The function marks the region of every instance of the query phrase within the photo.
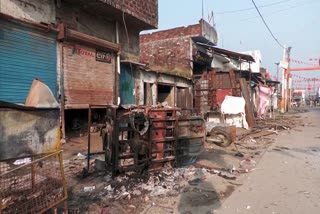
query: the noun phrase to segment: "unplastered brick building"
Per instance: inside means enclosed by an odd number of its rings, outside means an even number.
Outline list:
[[[215,46],[217,42],[217,33],[214,27],[205,21],[201,19],[198,24],[181,27],[155,32],[148,34],[140,35],[140,61],[152,69],[190,77],[195,72],[202,70],[211,65],[212,55],[207,49],[202,47],[202,45],[206,45]]]

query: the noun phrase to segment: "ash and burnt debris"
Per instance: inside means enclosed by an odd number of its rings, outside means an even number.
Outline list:
[[[70,197],[69,204],[71,209],[77,210],[76,205],[88,210],[94,204],[98,204],[99,209],[105,209],[110,211],[120,207],[127,212],[133,208],[138,214],[149,208],[154,209],[157,205],[161,206],[160,201],[164,198],[175,198],[187,194],[199,194],[200,198],[207,194],[216,194],[215,199],[212,204],[218,203],[230,194],[227,190],[229,188],[235,189],[242,184],[242,174],[249,173],[254,170],[259,170],[256,166],[260,158],[266,150],[274,145],[278,132],[282,131],[287,132],[298,129],[296,126],[304,125],[299,117],[292,115],[278,117],[274,120],[269,119],[257,122],[257,127],[251,130],[239,130],[236,140],[230,147],[220,147],[209,142],[205,142],[203,151],[198,157],[197,161],[193,164],[182,167],[172,167],[171,163],[163,164],[161,170],[154,171],[150,170],[141,174],[134,171],[129,171],[118,173],[116,177],[113,177],[110,171],[106,171],[103,161],[96,161],[95,159],[103,160],[105,156],[93,155],[90,161],[91,166],[90,176],[79,179],[82,175],[82,170],[86,165],[86,156],[77,156],[72,160],[65,163],[65,168],[66,174],[73,178],[76,174],[80,177],[71,182]],[[211,182],[223,186],[216,189],[207,189],[203,186]],[[173,210],[176,205],[168,204],[163,208],[158,209]],[[78,183],[72,186],[72,182]],[[279,125],[275,128],[275,124]]]
[[[142,172],[145,170],[158,170],[163,167],[167,162],[173,165],[180,165],[190,164],[196,161],[197,157],[202,152],[206,135],[205,122],[202,117],[192,116],[181,116],[179,108],[169,107],[130,107],[126,106],[118,108],[112,116],[108,116],[104,126],[101,130],[101,135],[103,142],[103,146],[105,154],[106,168],[110,170],[115,175],[118,173],[131,171]],[[90,152],[90,137],[88,143]]]

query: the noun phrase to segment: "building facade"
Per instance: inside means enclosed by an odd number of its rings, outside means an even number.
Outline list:
[[[67,110],[86,109],[91,105],[103,105],[118,104],[119,98],[119,85],[122,61],[133,63],[139,62],[139,34],[142,30],[155,29],[158,24],[158,0],[152,0],[114,1],[110,0],[88,1],[82,0],[78,1],[72,0],[1,0],[0,5],[0,59],[1,63],[0,75],[1,79],[0,86],[0,100],[16,103],[24,103],[33,79],[38,78],[48,85],[59,101],[61,105],[62,121]]]

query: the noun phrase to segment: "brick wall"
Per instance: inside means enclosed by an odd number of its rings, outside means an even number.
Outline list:
[[[152,69],[181,75],[186,76],[191,76],[192,72],[192,68],[190,62],[192,58],[192,44],[191,37],[201,35],[201,24],[192,25],[185,27],[181,27],[163,31],[161,31],[150,34],[140,35],[140,61],[148,65]]]
[[[120,0],[122,1],[114,0],[100,0],[100,1],[110,5],[128,14],[133,16],[138,19],[156,28],[158,27],[158,0]]]

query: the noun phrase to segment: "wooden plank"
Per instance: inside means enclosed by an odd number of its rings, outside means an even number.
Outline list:
[[[253,107],[251,103],[250,94],[246,80],[247,79],[241,78],[240,79],[240,83],[242,94],[242,95],[244,98],[246,103],[245,106],[246,119],[248,124],[249,128],[253,128],[256,125],[255,120],[254,114]]]

